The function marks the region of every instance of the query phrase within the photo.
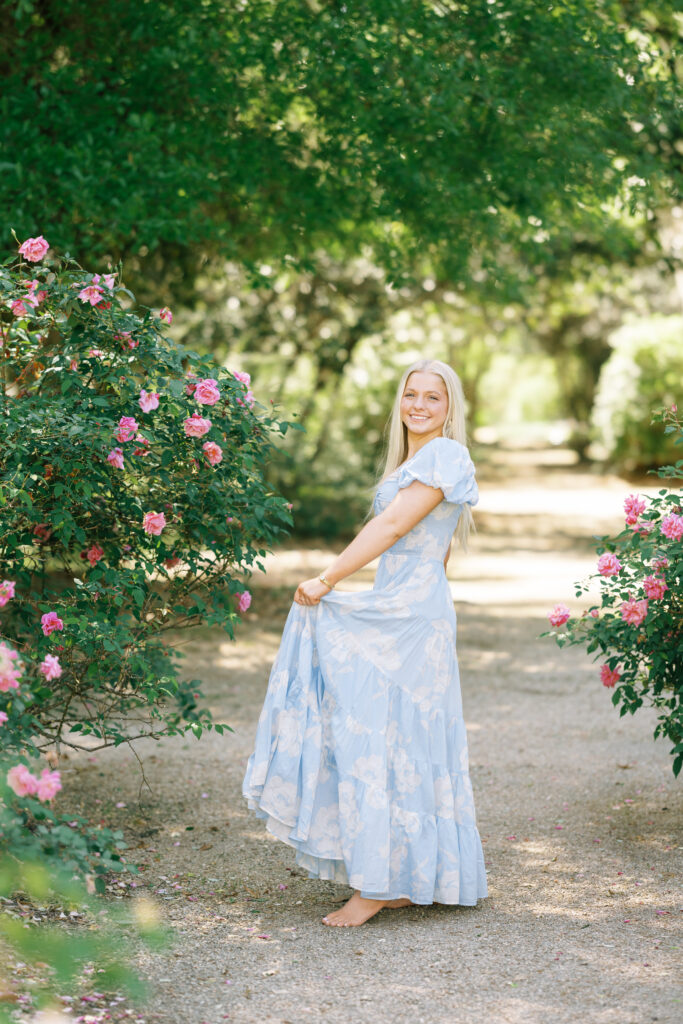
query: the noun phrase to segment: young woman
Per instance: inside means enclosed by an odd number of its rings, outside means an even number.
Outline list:
[[[487,881],[471,786],[456,653],[456,618],[445,572],[453,534],[466,547],[472,506],[479,499],[473,465],[466,447],[463,392],[455,371],[440,361],[421,360],[408,367],[399,384],[391,418],[387,462],[373,501],[374,516],[320,576],[298,584],[271,675],[242,789],[249,806],[275,836],[296,849],[296,861],[315,877],[346,883],[355,890],[345,906],[321,918],[329,926],[359,926],[383,908],[432,903],[472,905],[487,895]],[[373,588],[367,592],[335,593],[336,584],[381,555]]]

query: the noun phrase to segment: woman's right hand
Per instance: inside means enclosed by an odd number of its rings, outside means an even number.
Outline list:
[[[321,597],[329,593],[331,589],[316,577],[301,582],[297,588],[294,597],[295,602],[302,605],[311,606],[319,603]]]

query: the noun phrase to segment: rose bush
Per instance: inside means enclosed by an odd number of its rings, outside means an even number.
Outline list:
[[[654,735],[667,737],[672,743],[673,772],[677,777],[683,765],[683,496],[680,489],[661,488],[656,496],[629,495],[624,501],[625,527],[615,538],[599,537],[597,572],[590,578],[600,580],[600,602],[574,618],[567,607],[559,604],[547,615],[554,630],[542,635],[553,635],[560,646],[580,644],[604,659],[598,676],[605,687],[614,688],[612,701],[622,715],[634,712],[646,703],[658,710],[658,720]],[[675,444],[683,444],[683,427],[675,405],[655,415],[654,422],[663,422],[666,434],[676,435]],[[657,470],[657,475],[665,480],[683,478],[683,459]],[[576,583],[576,597],[581,597],[589,590],[589,583]]]
[[[0,270],[0,727],[3,743],[3,777],[8,779],[16,829],[4,818],[0,847],[23,827],[62,857],[67,846],[78,870],[120,865],[121,838],[63,826],[51,806],[60,780],[30,766],[47,753],[57,760],[63,747],[95,749],[140,738],[228,729],[201,707],[201,680],[181,678],[180,653],[168,639],[184,626],[217,625],[230,634],[249,603],[245,582],[266,551],[292,524],[288,503],[266,485],[263,470],[279,436],[291,426],[255,400],[248,378],[171,342],[164,331],[173,318],[170,310],[139,309],[121,280],[121,268],[102,274],[86,273],[73,259],[55,257],[42,237],[27,240]]]
[[[220,625],[232,638],[235,624],[252,602],[245,583],[258,560],[291,523],[290,505],[267,486],[262,473],[276,436],[289,428],[255,400],[248,377],[171,343],[164,333],[172,311],[139,309],[117,272],[90,275],[72,260],[54,257],[45,238],[28,238],[0,269],[0,822],[0,898],[23,892],[29,900],[83,908],[106,889],[107,873],[138,870],[125,860],[123,834],[59,811],[61,749],[115,745],[138,738],[228,729],[200,707],[201,682],[180,677],[180,654],[167,639],[182,627],[200,623]],[[116,927],[82,937],[42,927],[39,935],[4,914],[0,916],[0,936],[20,960],[49,963],[57,979],[40,990],[46,1000],[87,961],[106,962],[98,983],[140,992],[140,982],[116,960]],[[157,927],[139,924],[153,942],[166,941]],[[92,907],[99,931],[102,911]]]

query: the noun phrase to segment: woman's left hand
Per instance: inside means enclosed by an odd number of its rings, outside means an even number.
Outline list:
[[[331,592],[330,589],[316,577],[300,582],[296,590],[294,597],[294,601],[299,604],[309,606],[314,605],[319,603],[321,597]]]

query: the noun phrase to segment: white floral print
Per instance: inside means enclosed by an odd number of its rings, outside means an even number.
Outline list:
[[[416,903],[474,904],[487,895],[487,881],[470,777],[456,651],[456,618],[442,562],[464,504],[478,501],[473,466],[465,446],[446,438],[433,438],[378,488],[374,512],[382,512],[399,490],[416,480],[442,489],[445,500],[381,556],[372,590],[357,592],[331,591],[315,606],[292,605],[272,669],[242,787],[248,806],[275,836],[295,849],[296,861],[313,877],[349,884],[370,898],[389,899],[406,896]]]

